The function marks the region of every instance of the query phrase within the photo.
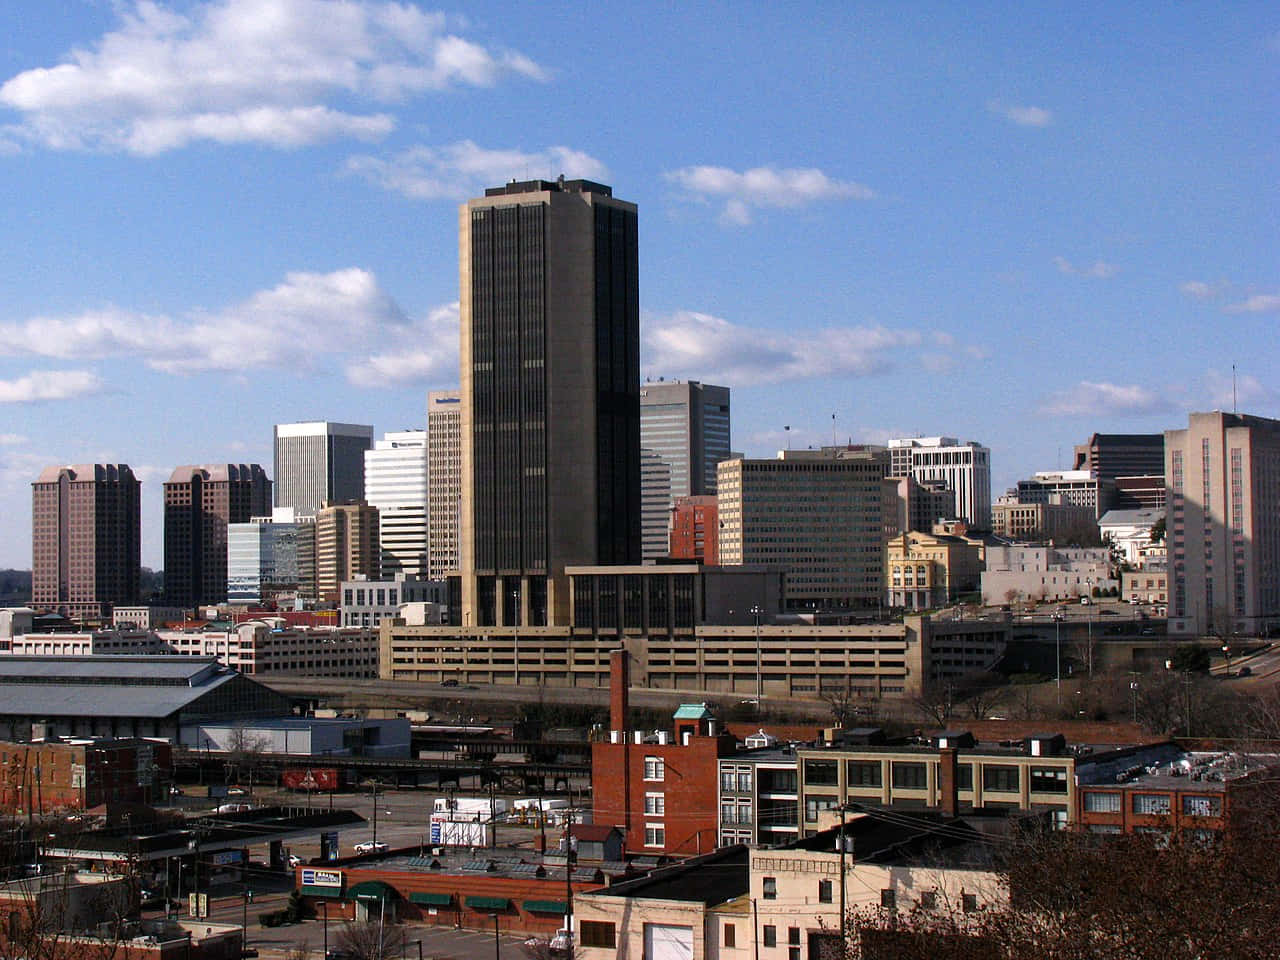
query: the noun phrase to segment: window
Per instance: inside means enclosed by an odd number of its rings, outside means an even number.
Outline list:
[[[880,787],[882,783],[881,763],[877,761],[862,761],[852,760],[847,762],[846,776],[849,787]]]
[[[926,788],[927,777],[925,764],[917,762],[892,762],[892,784],[894,788],[922,790]]]
[[[777,883],[775,877],[764,877],[762,881],[762,895],[763,899],[771,900],[777,898]]]
[[[838,769],[836,761],[830,760],[805,760],[805,780],[808,784],[833,786],[838,784]]]
[[[653,824],[647,824],[645,828],[645,846],[652,847],[661,847],[665,846],[665,830],[663,825]]]
[[[732,923],[725,923],[723,926],[723,945],[726,947],[736,947],[736,926]]]
[[[1088,791],[1084,795],[1084,808],[1085,812],[1109,813],[1121,813],[1121,794],[1114,792]]]
[[[958,764],[956,770],[957,790],[973,790],[973,764]]]
[[[788,927],[788,945],[793,946],[799,946],[801,942],[801,932],[799,927]]]
[[[836,797],[807,797],[805,801],[805,816],[806,822],[816,822],[820,811],[828,810],[834,808],[838,802]]]
[[[1171,804],[1169,796],[1160,794],[1134,794],[1132,798],[1132,810],[1133,814],[1150,815],[1168,815],[1171,811]]]
[[[752,789],[752,776],[750,770],[744,771],[740,769],[737,775],[737,792],[744,793],[750,793]]]
[[[612,949],[616,949],[616,931],[615,924],[611,922],[582,920],[580,924],[581,945],[585,947],[598,947]]]
[[[1030,792],[1067,794],[1067,788],[1066,769],[1058,767],[1032,767],[1030,771]]]
[[[983,790],[995,792],[1017,792],[1020,788],[1019,767],[1010,765],[984,765],[983,770]]]
[[[881,906],[886,909],[892,910],[896,909],[896,892],[892,889],[882,889],[880,896]]]
[[[833,903],[833,883],[830,879],[819,880],[818,899],[820,903]]]
[[[736,779],[735,774],[731,771],[722,771],[720,787],[722,793],[729,792],[736,792]]]
[[[665,814],[665,795],[661,793],[650,793],[645,795],[645,814],[651,816],[661,816]]]
[[[920,894],[919,903],[921,909],[928,910],[935,910],[937,907],[937,895],[936,891],[925,891]]]
[[[977,898],[976,894],[968,893],[962,893],[961,897],[962,903],[962,910],[967,913],[976,911],[978,908]]]
[[[644,765],[644,780],[660,781],[665,779],[665,762],[663,758],[650,756],[645,758]]]
[[[721,822],[724,824],[733,824],[737,822],[736,811],[736,804],[730,802],[721,804]]]
[[[777,935],[776,926],[772,925],[763,925],[763,945],[766,947],[776,947],[777,943]]]
[[[1182,801],[1182,811],[1185,815],[1202,817],[1221,816],[1222,802],[1220,797],[1195,796],[1183,796]]]

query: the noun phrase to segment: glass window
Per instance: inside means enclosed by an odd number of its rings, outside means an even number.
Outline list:
[[[731,792],[736,792],[736,779],[735,774],[731,771],[722,771],[720,787],[722,793]]]
[[[664,794],[647,794],[645,798],[645,811],[646,815],[665,815],[665,798]]]
[[[656,757],[646,757],[644,763],[644,780],[665,780],[665,762],[662,758]]]
[[[934,910],[937,906],[937,896],[936,891],[925,891],[920,894],[919,903],[921,909],[928,910]]]
[[[1171,803],[1168,795],[1158,794],[1137,794],[1132,795],[1132,813],[1146,815],[1168,815],[1171,811]]]
[[[847,762],[846,769],[847,782],[850,787],[880,787],[882,783],[882,764],[879,760],[868,761],[852,760]]]
[[[1185,815],[1202,817],[1221,816],[1222,802],[1220,797],[1198,796],[1183,796],[1182,801],[1182,811]]]
[[[646,825],[645,830],[645,845],[660,847],[665,846],[665,830],[663,826],[659,825]]]
[[[805,759],[805,779],[808,784],[833,786],[838,784],[838,768],[835,760],[823,760]]]
[[[819,811],[829,810],[833,808],[837,805],[838,801],[836,797],[806,797],[805,804],[805,817],[807,822],[817,822]]]
[[[833,903],[833,881],[827,879],[819,880],[818,899],[820,903]]]
[[[726,947],[736,947],[736,928],[734,924],[725,922],[723,926],[723,945]]]
[[[880,899],[882,907],[891,910],[896,908],[896,892],[892,889],[882,889]]]
[[[581,945],[585,947],[597,947],[611,949],[616,949],[616,929],[615,924],[611,922],[582,920],[580,926]]]
[[[1109,813],[1121,813],[1121,794],[1117,792],[1087,791],[1084,795],[1084,810],[1088,812]]]
[[[776,926],[772,925],[763,925],[763,945],[766,947],[776,947],[777,943],[777,933]]]
[[[1020,788],[1019,767],[1011,765],[983,765],[983,790],[995,792],[1017,792]]]
[[[976,894],[968,893],[962,893],[962,910],[967,913],[976,911],[978,907],[977,898]]]
[[[1030,772],[1030,788],[1031,792],[1067,794],[1067,773],[1065,768],[1059,767],[1031,767]]]
[[[917,789],[922,790],[926,788],[927,780],[926,765],[921,762],[900,762],[894,761],[892,765],[892,784],[894,788],[903,789]]]
[[[736,804],[730,802],[721,804],[721,820],[722,824],[732,824],[736,823]]]
[[[752,789],[752,776],[750,772],[739,770],[737,777],[737,792],[742,793],[750,793]]]
[[[777,898],[777,882],[775,877],[764,877],[762,883],[763,883],[762,892],[763,899],[772,900]]]

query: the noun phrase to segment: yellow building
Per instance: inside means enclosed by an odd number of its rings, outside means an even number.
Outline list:
[[[949,534],[935,534],[907,531],[888,541],[885,550],[885,579],[888,606],[919,610],[943,606],[961,594],[979,590],[982,567],[982,551],[980,542]]]

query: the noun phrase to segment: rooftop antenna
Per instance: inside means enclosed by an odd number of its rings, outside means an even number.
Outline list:
[[[1233,362],[1232,369],[1233,395],[1233,414],[1238,414],[1237,390],[1236,366]]]
[[[836,430],[836,414],[837,413],[833,412],[832,417],[833,439],[832,447],[834,447],[838,445]]]
[[[790,433],[791,429],[790,425],[784,425],[784,432],[786,436],[787,448],[788,452],[791,448],[791,440]]]

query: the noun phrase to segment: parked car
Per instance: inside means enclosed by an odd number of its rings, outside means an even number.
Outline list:
[[[353,849],[356,854],[360,855],[372,853],[380,853],[388,851],[389,847],[386,842],[369,840],[354,845]]]
[[[458,687],[460,682],[456,679],[450,678],[451,679],[446,679],[441,682],[441,687]]]
[[[1243,677],[1247,677],[1252,676],[1252,672],[1251,667],[1247,666],[1239,667],[1238,676]]]
[[[304,862],[303,858],[294,854],[290,854],[288,858],[288,864],[290,868],[295,868],[301,866]]]
[[[236,785],[228,787],[227,794],[229,796],[246,796],[248,791],[244,787]]]

